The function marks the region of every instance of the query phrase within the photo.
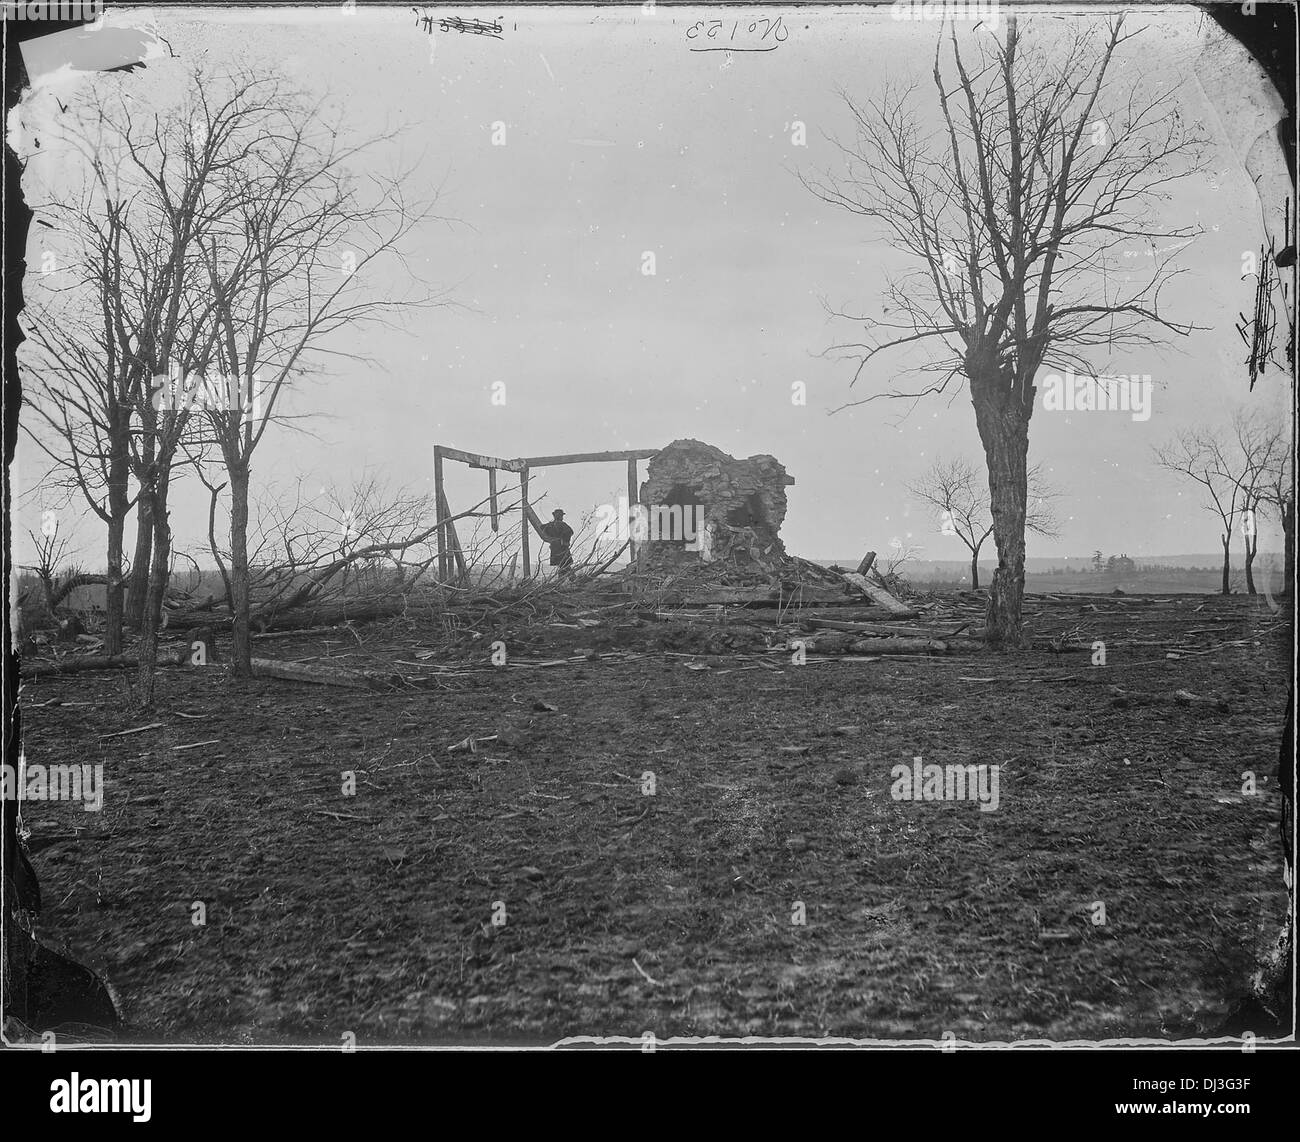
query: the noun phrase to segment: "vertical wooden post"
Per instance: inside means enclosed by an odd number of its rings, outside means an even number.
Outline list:
[[[530,509],[528,496],[529,486],[529,471],[526,464],[520,474],[521,486],[521,504],[522,538],[521,542],[522,562],[525,580],[531,577],[530,546]]]
[[[639,497],[639,492],[637,484],[637,463],[636,458],[628,459],[627,470],[627,482],[628,516],[626,523],[629,529],[629,559],[632,566],[636,565],[638,554],[638,543],[631,537],[633,529],[633,513],[636,509]]]
[[[495,468],[489,468],[489,484],[490,518],[491,530],[496,534],[499,530],[499,525],[497,491],[497,477]]]
[[[446,525],[450,551],[449,571],[454,566],[457,583],[461,585],[469,585],[469,578],[466,564],[454,522],[450,520],[451,512],[444,499],[444,508],[448,521]]]
[[[443,462],[441,446],[434,445],[434,456],[435,509],[438,521],[436,534],[438,582],[446,582],[448,569],[445,538],[444,509],[445,496],[443,489]]]

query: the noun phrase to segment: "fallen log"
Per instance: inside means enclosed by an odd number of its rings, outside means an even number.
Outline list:
[[[435,605],[434,600],[423,601],[398,597],[387,600],[348,604],[303,604],[292,610],[288,609],[270,613],[254,613],[249,619],[254,635],[273,630],[278,631],[298,630],[337,625],[347,621],[360,622],[392,617]],[[186,630],[197,626],[213,626],[227,631],[233,622],[228,614],[187,610],[170,614],[168,620],[168,631]]]
[[[20,665],[20,675],[24,678],[51,676],[85,671],[139,667],[139,657],[124,655],[95,655],[67,659],[57,662],[47,663],[37,662]],[[157,653],[157,666],[180,665],[189,661],[191,650],[187,647],[179,650]]]
[[[824,628],[833,630],[883,636],[911,636],[929,639],[941,637],[940,633],[922,628],[890,623],[875,623],[814,618],[808,618],[804,624],[812,628]]]
[[[849,649],[853,654],[879,655],[913,653],[948,653],[949,647],[945,641],[922,638],[870,638],[853,641]]]
[[[844,573],[842,578],[891,613],[901,618],[915,618],[918,613],[916,609],[906,605],[896,598],[886,589],[870,582],[865,576],[857,573]]]
[[[80,574],[68,578],[53,591],[50,601],[51,610],[56,609],[73,591],[85,586],[107,584],[107,576],[100,574]]]
[[[251,662],[254,676],[363,689],[386,689],[407,684],[400,674],[375,671],[359,671],[252,657]],[[139,657],[124,655],[105,656],[99,655],[70,659],[55,663],[32,663],[20,669],[23,678],[52,676],[85,671],[139,667]],[[190,662],[191,650],[187,647],[178,650],[158,653],[158,666],[184,665]]]
[[[372,671],[356,671],[305,663],[297,663],[252,657],[251,666],[255,676],[359,689],[384,689],[402,685],[406,682],[401,675]]]
[[[793,650],[800,646],[807,652],[813,652],[827,654],[847,653],[852,645],[857,640],[855,635],[839,632],[817,634],[807,638],[793,638],[787,641],[787,649]]]
[[[944,637],[942,640],[945,644],[949,652],[964,652],[977,653],[987,649],[983,640],[964,637]]]

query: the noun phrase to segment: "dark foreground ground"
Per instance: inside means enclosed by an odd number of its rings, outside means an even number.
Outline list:
[[[823,1036],[989,1040],[1199,1036],[1218,1029],[1284,917],[1276,780],[1291,625],[1259,599],[1128,599],[1038,605],[1030,623],[1038,648],[1017,658],[986,654],[792,664],[787,653],[764,652],[761,626],[737,626],[729,636],[656,621],[532,628],[507,640],[512,665],[488,667],[489,629],[457,654],[470,665],[420,692],[372,693],[277,681],[230,681],[221,670],[165,670],[154,714],[129,712],[125,674],[91,673],[24,683],[26,760],[103,762],[107,784],[101,813],[59,802],[24,807],[45,906],[37,933],[102,972],[118,992],[134,1038],[152,1042],[392,1041],[549,1042],[568,1036]],[[398,661],[413,675],[436,632],[400,623],[262,643],[258,652],[360,667]],[[891,800],[891,768],[919,756],[927,763],[1000,765],[1000,807]],[[1108,665],[1093,668],[1090,649],[1053,654],[1045,642],[1066,632],[1085,644],[1105,639]],[[519,662],[615,648],[641,655],[540,667]],[[474,753],[448,749],[468,736],[496,735]],[[104,735],[158,721],[162,728],[110,739]],[[356,796],[343,795],[344,771],[356,772]],[[1242,794],[1244,772],[1257,774],[1258,793]]]

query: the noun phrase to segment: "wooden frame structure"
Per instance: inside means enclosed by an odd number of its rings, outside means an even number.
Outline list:
[[[629,507],[639,501],[637,462],[657,456],[661,449],[643,449],[567,454],[508,459],[473,453],[443,445],[434,445],[434,475],[436,506],[439,522],[437,529],[437,554],[438,580],[445,583],[453,578],[462,584],[468,580],[468,570],[445,493],[443,479],[443,462],[447,460],[463,463],[470,467],[487,471],[489,486],[489,517],[493,532],[498,532],[500,517],[497,494],[497,471],[518,473],[520,480],[522,529],[521,550],[524,580],[531,577],[530,546],[530,526],[541,534],[542,524],[529,503],[529,468],[588,463],[626,462]],[[637,542],[629,540],[632,559],[637,557]]]

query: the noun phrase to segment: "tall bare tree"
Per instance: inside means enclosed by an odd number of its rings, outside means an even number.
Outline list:
[[[1286,471],[1290,437],[1289,426],[1266,418],[1257,411],[1249,413],[1239,409],[1233,416],[1231,427],[1232,446],[1231,452],[1241,473],[1241,488],[1243,519],[1241,527],[1246,585],[1249,595],[1257,594],[1253,571],[1259,540],[1259,526],[1262,516],[1278,509],[1277,494],[1282,488],[1282,476]],[[1287,521],[1285,510],[1277,510],[1285,533]]]
[[[1160,311],[1159,289],[1176,271],[1154,249],[1150,272],[1133,281],[1109,281],[1102,272],[1114,247],[1137,240],[1190,237],[1192,229],[1160,224],[1153,206],[1171,182],[1195,169],[1198,142],[1177,107],[1174,91],[1143,92],[1141,81],[1117,77],[1133,33],[1119,15],[1106,20],[1078,20],[1058,39],[1025,40],[1012,16],[1001,39],[986,27],[973,30],[962,45],[953,27],[939,34],[932,72],[939,128],[930,131],[907,89],[886,88],[881,98],[865,102],[843,95],[857,129],[853,140],[839,143],[846,170],[803,181],[821,199],[874,221],[916,268],[889,284],[882,318],[854,317],[865,325],[866,339],[834,345],[828,352],[858,361],[854,383],[884,350],[911,345],[931,349],[929,361],[913,369],[939,378],[918,391],[873,394],[916,398],[944,392],[957,377],[966,379],[987,462],[993,531],[999,557],[988,600],[988,642],[1003,646],[1021,645],[1029,433],[1040,367],[1088,370],[1095,354],[1191,330]]]
[[[379,320],[396,308],[434,302],[427,294],[400,295],[376,282],[401,283],[400,241],[429,213],[429,203],[413,205],[402,194],[403,176],[358,178],[349,167],[361,152],[393,135],[342,145],[337,124],[274,77],[243,71],[223,77],[195,71],[179,105],[159,111],[111,94],[84,103],[80,128],[72,133],[89,170],[88,194],[52,205],[82,230],[78,285],[97,294],[101,327],[77,332],[51,321],[44,337],[51,356],[79,363],[83,377],[68,378],[69,368],[51,373],[49,426],[60,429],[75,469],[80,456],[96,457],[96,479],[80,479],[89,502],[109,524],[109,580],[119,641],[124,520],[129,507],[128,469],[138,481],[139,519],[129,618],[140,612],[140,701],[151,702],[154,658],[172,552],[167,502],[177,459],[215,443],[227,468],[231,499],[230,594],[235,607],[235,670],[249,673],[247,523],[250,458],[274,417],[285,382],[305,369],[308,351],[357,358],[326,339],[344,326]],[[372,272],[387,258],[398,263],[386,276]],[[70,447],[88,435],[93,448]]]
[[[433,199],[412,200],[405,188],[414,184],[410,171],[358,178],[355,168],[371,149],[394,138],[392,133],[349,144],[342,142],[341,126],[276,78],[251,74],[239,80],[237,102],[224,103],[198,81],[191,90],[190,124],[196,134],[222,134],[219,151],[241,154],[239,165],[225,166],[215,177],[226,212],[215,218],[197,249],[206,278],[202,287],[213,301],[215,386],[209,382],[201,408],[225,467],[230,491],[230,592],[233,609],[232,666],[236,674],[251,676],[250,589],[248,546],[250,468],[253,455],[272,423],[282,419],[282,399],[289,380],[326,356],[357,361],[364,359],[332,335],[345,328],[354,332],[367,324],[387,324],[396,311],[437,304],[439,299],[421,286],[405,267],[402,245],[414,228],[431,217]]]
[[[972,588],[979,589],[978,557],[983,544],[993,532],[987,478],[965,457],[956,457],[950,460],[937,459],[920,479],[909,486],[910,493],[931,508],[940,523],[942,533],[958,537],[970,552]],[[1027,473],[1026,530],[1053,539],[1059,534],[1053,503],[1059,494],[1045,484],[1040,465],[1034,465]]]
[[[37,419],[24,421],[25,432],[53,463],[52,481],[79,495],[107,527],[105,587],[105,651],[111,655],[121,652],[124,614],[124,538],[127,516],[140,497],[130,489],[132,436],[144,372],[142,363],[126,351],[132,284],[122,273],[123,212],[108,186],[102,156],[96,156],[85,135],[73,136],[91,156],[91,177],[81,189],[43,207],[59,220],[59,230],[72,240],[54,256],[66,262],[55,285],[48,285],[23,314],[31,338],[24,355],[28,385],[27,404]],[[150,530],[146,533],[142,567],[136,566],[135,614],[138,621],[148,565]]]
[[[1234,525],[1242,529],[1249,592],[1256,593],[1251,569],[1257,548],[1257,514],[1267,497],[1270,476],[1285,451],[1286,430],[1271,427],[1257,414],[1236,410],[1227,430],[1204,427],[1186,430],[1153,451],[1159,467],[1198,484],[1208,502],[1201,505],[1217,517],[1221,528],[1219,539],[1223,552],[1221,594],[1230,594],[1231,547]]]
[[[86,243],[86,274],[94,289],[109,300],[102,305],[105,349],[118,364],[124,403],[130,408],[126,459],[140,486],[140,539],[151,539],[152,551],[137,550],[136,574],[142,575],[140,555],[147,555],[148,577],[141,618],[140,702],[151,703],[158,632],[172,553],[167,504],[174,462],[191,425],[192,405],[158,400],[164,379],[202,371],[212,356],[216,333],[213,305],[199,254],[200,241],[231,208],[219,176],[242,158],[220,130],[204,134],[193,131],[185,105],[161,112],[105,88],[81,104],[81,126],[70,134],[85,160],[92,192],[88,201],[55,204],[65,215],[77,207],[84,211],[92,240]],[[237,109],[229,102],[219,116],[228,121]]]

